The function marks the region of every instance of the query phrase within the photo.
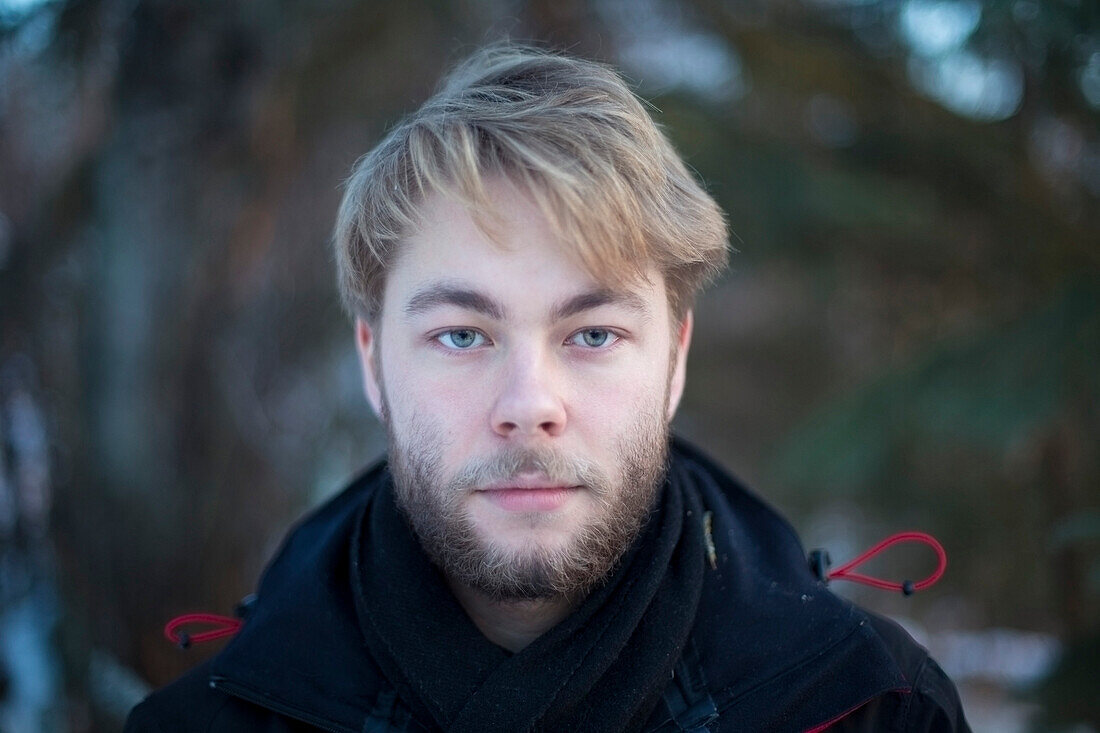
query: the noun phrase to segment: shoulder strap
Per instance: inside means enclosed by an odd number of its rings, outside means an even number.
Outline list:
[[[705,731],[708,725],[718,719],[717,707],[707,688],[704,674],[695,649],[693,640],[689,637],[679,660],[674,668],[673,678],[666,687],[663,696],[677,730],[690,732]]]

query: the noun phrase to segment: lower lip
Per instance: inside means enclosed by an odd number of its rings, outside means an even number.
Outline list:
[[[505,489],[491,490],[482,492],[491,501],[504,510],[515,512],[546,512],[558,509],[568,501],[570,497],[581,489],[578,487],[562,487],[558,488],[532,489]]]

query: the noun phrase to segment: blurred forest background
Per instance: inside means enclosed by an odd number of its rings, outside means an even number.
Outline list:
[[[505,37],[544,43],[619,65],[656,109],[659,120],[729,214],[737,249],[730,272],[699,302],[687,390],[677,425],[791,516],[809,547],[824,546],[841,562],[890,532],[919,528],[937,534],[951,555],[947,575],[936,587],[910,598],[837,586],[836,590],[902,620],[958,680],[975,730],[1100,730],[1100,5],[1093,0],[289,0],[218,2],[167,0],[0,0],[0,729],[11,732],[116,730],[134,702],[217,649],[176,650],[160,633],[167,619],[192,609],[226,613],[249,592],[289,524],[384,450],[382,435],[362,400],[349,325],[338,307],[329,237],[344,175],[394,121],[426,98],[444,68],[480,44]],[[893,550],[868,569],[893,578],[924,577],[932,557],[913,547]]]

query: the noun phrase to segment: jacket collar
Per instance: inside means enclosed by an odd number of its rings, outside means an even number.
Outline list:
[[[834,595],[810,571],[802,545],[791,525],[770,507],[694,447],[674,439],[674,456],[694,475],[705,511],[711,512],[710,526],[715,548],[715,567],[708,568],[700,609],[692,635],[706,689],[723,718],[732,717],[738,730],[805,730],[832,719],[887,691],[908,689],[908,684],[883,642],[872,629],[863,610]]]
[[[273,710],[329,729],[359,731],[382,691],[380,674],[368,653],[356,615],[351,584],[349,540],[357,532],[371,493],[388,479],[387,467],[381,462],[355,480],[349,487],[299,523],[290,533],[261,579],[255,603],[249,612],[244,626],[212,663],[212,685]]]

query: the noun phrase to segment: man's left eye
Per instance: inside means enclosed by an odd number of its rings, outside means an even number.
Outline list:
[[[607,329],[592,328],[579,331],[568,338],[567,343],[588,348],[606,348],[614,344],[620,338]]]

